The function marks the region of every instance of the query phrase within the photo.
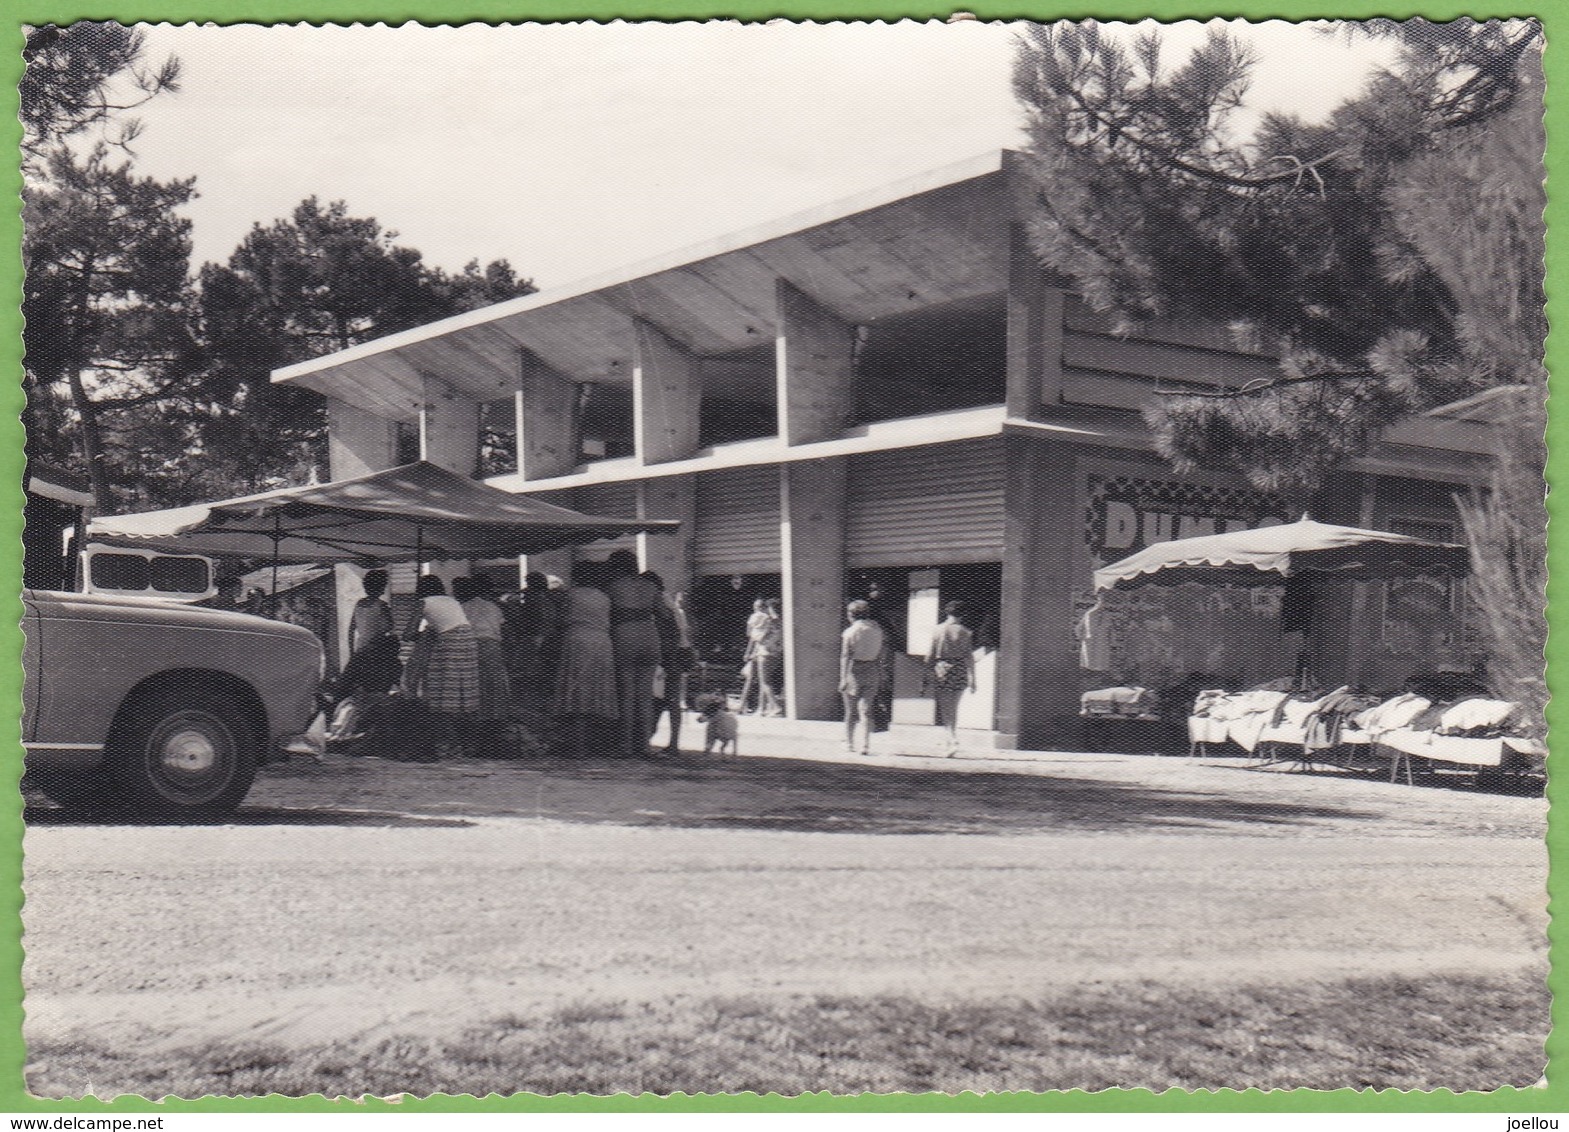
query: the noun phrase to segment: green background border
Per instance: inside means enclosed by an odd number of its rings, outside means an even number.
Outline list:
[[[1549,200],[1548,313],[1555,328],[1564,312],[1569,253],[1563,246],[1569,195],[1550,191],[1569,169],[1566,114],[1569,68],[1559,35],[1569,39],[1569,5],[1562,0],[1378,3],[1361,0],[1231,0],[1227,3],[1147,0],[1050,0],[941,4],[895,0],[777,0],[771,3],[704,0],[321,0],[13,0],[0,34],[5,37],[0,56],[0,145],[14,153],[20,141],[16,96],[24,24],[95,19],[141,22],[453,23],[633,19],[934,19],[962,9],[985,19],[1103,18],[1107,19],[1243,17],[1248,19],[1538,17],[1546,29]],[[320,1097],[180,1100],[44,1101],[27,1096],[22,1079],[21,798],[13,789],[0,798],[0,1112],[226,1112],[385,1111],[454,1113],[471,1111],[944,1112],[1496,1112],[1519,1114],[1569,1112],[1569,1084],[1565,1084],[1564,973],[1558,969],[1561,931],[1552,928],[1554,1030],[1547,1046],[1550,1067],[1547,1086],[1485,1093],[1336,1091],[1088,1092],[935,1095],[779,1096],[449,1097],[338,1103]],[[12,553],[0,557],[0,699],[19,706],[22,432],[20,422],[20,171],[10,162],[0,174],[8,206],[0,211],[0,333],[6,365],[0,391],[1,536],[11,539]],[[1569,594],[1559,567],[1569,548],[1560,510],[1551,499],[1549,621],[1556,626]],[[1553,393],[1550,420],[1563,417],[1565,337],[1555,332],[1547,342]],[[1565,850],[1564,822],[1553,819],[1549,830],[1551,911],[1560,907],[1564,881],[1557,866]],[[1548,647],[1550,686],[1559,689],[1569,649],[1556,635]],[[1569,440],[1550,449],[1548,479],[1560,485],[1569,469]],[[13,725],[5,749],[10,760],[2,776],[14,783],[20,774],[19,730]],[[1557,699],[1548,712],[1555,736],[1565,725],[1565,708]],[[1556,812],[1567,785],[1554,775],[1547,794]]]

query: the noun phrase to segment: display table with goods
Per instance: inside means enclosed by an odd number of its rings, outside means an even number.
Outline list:
[[[1388,763],[1392,782],[1402,773],[1411,783],[1413,760],[1438,768],[1492,770],[1505,773],[1538,774],[1545,768],[1546,751],[1516,702],[1496,698],[1475,683],[1416,677],[1399,695],[1373,696],[1344,686],[1326,694],[1265,688],[1236,692],[1213,690],[1201,692],[1187,721],[1191,754],[1208,754],[1225,743],[1262,758],[1262,764],[1284,761],[1350,766],[1360,756]]]
[[[1180,754],[1182,747],[1180,714],[1175,721],[1166,707],[1166,697],[1156,690],[1140,686],[1117,686],[1088,691],[1082,694],[1080,712],[1084,748],[1094,752]]]

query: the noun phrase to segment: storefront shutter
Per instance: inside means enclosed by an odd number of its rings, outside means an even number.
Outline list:
[[[775,466],[761,466],[700,473],[697,477],[693,561],[697,575],[773,573],[781,569],[779,468]]]
[[[388,592],[393,594],[408,593],[412,594],[417,582],[419,568],[411,562],[389,564],[385,568],[389,577]]]
[[[630,482],[591,484],[575,490],[573,502],[567,505],[587,514],[609,517],[634,519],[638,517],[637,496],[637,484]],[[577,554],[580,560],[601,560],[617,549],[637,550],[637,538],[634,533],[582,545]]]
[[[1004,536],[1004,468],[1000,438],[986,439],[859,455],[850,458],[845,552],[851,568],[1001,561]]]

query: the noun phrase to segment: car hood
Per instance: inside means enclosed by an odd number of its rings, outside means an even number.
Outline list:
[[[316,636],[307,629],[280,621],[233,611],[214,609],[161,599],[66,592],[29,590],[23,592],[24,601],[42,610],[48,609],[51,613],[89,617],[100,620],[115,620],[219,629],[298,639],[320,646]]]

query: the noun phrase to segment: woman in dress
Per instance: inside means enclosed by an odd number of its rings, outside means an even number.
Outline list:
[[[609,578],[606,589],[611,605],[611,629],[621,725],[621,746],[625,757],[647,757],[653,725],[653,688],[655,672],[661,661],[661,648],[657,619],[663,611],[663,596],[651,582],[639,575],[637,556],[630,551],[617,550],[606,561]]]
[[[488,735],[500,731],[509,719],[511,712],[510,684],[503,647],[504,612],[493,596],[493,585],[486,574],[454,579],[452,596],[460,602],[472,628],[477,642],[479,662],[480,701],[478,716],[482,727]]]
[[[651,569],[642,574],[660,593],[665,606],[665,616],[662,620],[660,667],[663,673],[663,685],[655,702],[650,738],[662,715],[669,714],[669,737],[663,754],[670,756],[678,755],[681,726],[685,709],[687,677],[697,662],[689,624],[680,593],[673,598],[666,594],[662,577]]]
[[[748,714],[752,709],[749,705],[754,689],[758,690],[757,708],[761,707],[760,671],[761,665],[757,653],[757,643],[769,623],[765,598],[758,598],[754,601],[753,610],[746,623],[746,641],[742,667],[743,680],[738,707],[740,714]]]
[[[886,637],[882,627],[872,619],[871,607],[864,599],[849,602],[847,613],[850,624],[842,634],[840,691],[843,695],[847,751],[868,755],[873,725],[873,705],[881,688]],[[856,743],[856,727],[858,720],[863,724],[863,737],[858,749]]]
[[[553,667],[546,644],[553,641],[556,630],[555,620],[556,594],[550,590],[547,575],[535,570],[527,575],[524,589],[504,609],[506,618],[504,643],[509,643],[509,670],[513,675],[513,693],[527,710],[536,711],[547,705],[553,684]]]
[[[976,686],[973,663],[974,635],[961,621],[966,611],[963,601],[949,601],[944,608],[945,619],[934,632],[927,658],[928,680],[935,703],[936,723],[947,731],[947,754],[951,757],[959,751],[957,732],[957,709],[960,698],[966,689],[973,692]]]
[[[779,598],[769,598],[763,604],[764,619],[760,624],[754,644],[754,656],[758,671],[759,705],[758,714],[764,716],[782,716],[783,653],[784,647],[782,615]]]
[[[480,705],[479,652],[474,633],[459,602],[446,594],[445,585],[437,575],[422,575],[416,585],[415,596],[420,599],[419,613],[410,622],[405,638],[416,642],[405,677],[405,691],[421,700],[439,724],[445,739],[465,743]]]
[[[604,591],[588,584],[592,572],[588,562],[574,565],[571,587],[559,591],[560,632],[556,657],[551,713],[563,723],[567,732],[569,754],[580,758],[586,754],[588,728],[597,721],[615,720],[618,716],[616,673],[610,629],[611,602]]]

